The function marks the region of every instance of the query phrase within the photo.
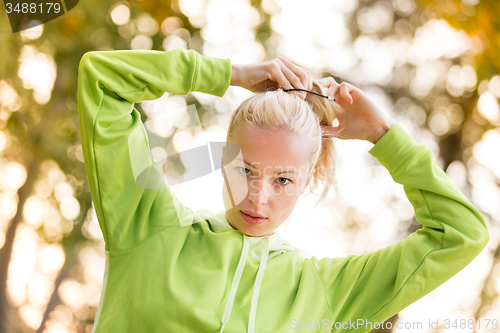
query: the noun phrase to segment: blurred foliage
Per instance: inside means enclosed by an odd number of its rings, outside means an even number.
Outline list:
[[[0,155],[3,159],[23,164],[29,177],[17,193],[18,200],[17,213],[11,220],[5,222],[6,241],[0,249],[0,332],[34,332],[21,317],[20,311],[8,299],[6,293],[7,276],[16,230],[23,220],[22,212],[27,199],[33,194],[37,180],[47,177],[41,170],[44,161],[55,161],[73,188],[80,207],[80,214],[73,222],[72,231],[51,238],[42,227],[36,229],[37,235],[47,243],[61,243],[65,251],[65,263],[58,276],[54,279],[55,287],[44,311],[42,323],[36,332],[43,332],[50,318],[49,314],[62,302],[57,289],[67,277],[83,282],[83,267],[78,258],[79,252],[85,245],[98,246],[98,241],[90,238],[82,231],[91,203],[84,166],[78,153],[79,141],[76,86],[77,82],[77,70],[80,59],[85,52],[96,50],[129,49],[135,34],[131,27],[141,15],[148,15],[158,23],[158,32],[151,36],[153,50],[162,50],[165,39],[173,34],[161,28],[162,23],[168,17],[178,17],[179,27],[188,30],[187,47],[203,53],[203,40],[200,28],[192,25],[190,19],[181,12],[178,1],[143,0],[119,2],[112,0],[81,0],[75,8],[62,17],[45,24],[42,37],[32,40],[22,38],[20,33],[0,33],[0,78],[15,90],[21,101],[20,109],[12,112],[0,104],[0,129],[9,135],[10,144]],[[411,36],[432,17],[444,17],[456,30],[464,30],[471,38],[474,48],[480,50],[473,55],[469,52],[451,60],[451,64],[472,64],[476,71],[478,82],[489,79],[499,72],[498,48],[500,44],[499,23],[500,4],[493,0],[482,1],[474,5],[467,5],[465,1],[453,0],[418,0],[420,6],[410,16],[393,11],[394,21],[390,29],[374,34],[379,38],[390,36],[400,37],[405,34]],[[471,148],[492,125],[477,112],[477,101],[479,94],[477,88],[458,96],[452,95],[445,88],[435,87],[424,99],[413,96],[409,87],[411,78],[415,76],[415,67],[409,64],[394,69],[394,80],[379,86],[390,96],[397,114],[405,115],[414,105],[424,110],[426,120],[419,127],[429,130],[428,119],[439,106],[458,107],[464,119],[445,135],[435,136],[444,170],[454,161],[462,161],[466,165],[472,154]],[[21,51],[28,44],[53,57],[58,72],[50,100],[45,104],[38,104],[34,98],[32,90],[24,87],[22,79],[18,75]],[[261,0],[249,2],[260,13],[260,22],[255,31],[256,40],[266,47],[268,39],[275,35],[271,23],[272,15],[263,9]],[[360,1],[358,8],[346,17],[351,43],[364,33],[358,27],[357,17],[361,10],[369,10],[379,3],[385,3],[392,9],[393,0]],[[77,332],[90,332],[97,308],[86,304],[85,310],[73,314],[72,321]],[[120,2],[130,7],[131,24],[119,26],[114,24],[109,13]],[[483,288],[481,308],[492,304],[497,295],[486,290],[486,284],[494,278],[491,272]],[[210,112],[210,106],[196,105],[201,112]],[[414,221],[406,233],[412,232],[420,225]],[[187,95],[189,104],[199,103]],[[4,20],[0,25],[0,31],[6,31]],[[267,53],[266,58],[274,56],[274,50]],[[325,69],[322,75],[335,75]],[[400,85],[396,78],[405,78]],[[53,192],[48,199],[54,199]]]
[[[458,30],[463,30],[472,38],[473,47],[479,51],[475,57],[476,69],[479,81],[492,78],[491,76],[500,72],[500,60],[498,56],[500,49],[500,2],[493,0],[432,0],[418,0],[419,4],[424,7],[428,11],[437,15],[437,17],[445,19],[451,26]]]
[[[494,0],[416,0],[424,9],[439,18],[443,18],[455,29],[465,31],[471,39],[473,55],[469,61],[475,68],[479,83],[489,80],[500,73],[500,24],[500,1]],[[493,308],[495,301],[499,299],[499,294],[490,287],[498,277],[495,273],[495,266],[500,260],[500,246],[497,246],[494,256],[494,263],[485,281],[480,296],[481,302],[475,314],[475,318],[479,318],[483,310]],[[483,120],[476,116],[476,121],[471,121],[467,123],[478,136],[492,127]],[[468,114],[477,111],[478,90],[475,90],[475,94],[462,102]],[[500,183],[497,177],[496,182],[498,187]]]
[[[91,199],[86,180],[84,165],[77,155],[79,140],[77,101],[77,70],[80,59],[85,52],[96,50],[117,49],[129,49],[132,35],[112,23],[109,13],[111,8],[116,5],[116,1],[83,0],[72,10],[65,15],[44,25],[43,37],[33,40],[24,40],[19,33],[0,33],[0,43],[2,47],[0,54],[0,79],[12,86],[22,100],[22,106],[15,112],[9,112],[4,106],[0,120],[0,128],[9,133],[10,145],[3,151],[1,156],[8,161],[15,161],[25,166],[29,178],[18,192],[19,201],[16,215],[6,230],[6,240],[0,251],[0,332],[28,332],[32,331],[20,317],[20,313],[14,310],[6,295],[6,287],[8,270],[16,229],[23,219],[22,214],[24,205],[28,197],[33,194],[36,180],[42,178],[40,166],[43,161],[50,160],[56,161],[75,191],[75,196],[80,204],[80,215],[74,222],[74,228],[70,233],[62,235],[59,240],[51,240],[44,231],[43,226],[36,230],[40,238],[50,243],[55,241],[61,243],[65,250],[66,262],[55,281],[55,287],[44,313],[42,323],[36,332],[43,332],[49,319],[49,314],[62,302],[57,290],[65,277],[70,277],[78,281],[83,280],[81,264],[78,260],[78,252],[87,244],[96,244],[95,240],[89,239],[82,234],[82,227],[91,206]],[[47,104],[41,105],[36,103],[31,89],[26,89],[18,73],[22,47],[27,44],[32,45],[41,51],[52,55],[57,67],[57,74],[51,98]],[[159,1],[137,1],[130,3],[125,2],[131,9],[131,19],[135,19],[141,14],[148,12],[159,23],[169,16],[177,16],[181,19],[183,27],[192,34],[200,30],[191,27],[187,18],[181,14],[175,1],[169,6]],[[79,332],[90,332],[97,308],[88,306],[88,316],[79,316],[80,322],[76,326]],[[163,37],[161,32],[153,36],[154,49],[161,49]],[[8,31],[5,26],[8,22],[2,21],[0,31]]]

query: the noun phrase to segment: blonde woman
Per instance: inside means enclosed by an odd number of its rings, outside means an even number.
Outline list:
[[[236,332],[293,332],[299,328],[313,332],[367,332],[444,283],[470,263],[487,244],[490,234],[481,215],[433,160],[429,148],[415,142],[399,124],[386,117],[361,90],[347,83],[338,84],[332,77],[315,82],[309,72],[282,58],[251,65],[234,65],[228,59],[205,57],[192,50],[176,49],[167,52],[151,51],[108,51],[87,53],[81,60],[78,86],[80,131],[90,191],[105,242],[106,262],[102,293],[92,332]],[[333,175],[332,138],[367,140],[375,144],[369,151],[389,172],[394,180],[402,185],[422,227],[404,240],[374,252],[340,258],[304,258],[274,231],[292,214],[298,199],[308,186],[331,185]],[[151,160],[148,140],[139,114],[133,103],[159,98],[163,93],[186,94],[196,91],[223,97],[229,85],[241,86],[255,93],[233,112],[228,130],[227,141],[237,146],[240,153],[237,158],[226,151],[222,170],[225,177],[223,192],[225,209],[214,213],[213,206],[197,213],[182,204],[168,187],[148,188],[138,186],[130,155],[149,168],[147,177],[160,179],[156,161]],[[219,189],[199,189],[210,195],[218,195]],[[331,126],[336,118],[340,126]]]

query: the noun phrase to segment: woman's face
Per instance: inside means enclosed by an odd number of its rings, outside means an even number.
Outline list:
[[[272,234],[291,214],[299,197],[303,193],[314,170],[310,170],[309,160],[311,155],[311,150],[300,136],[284,131],[273,131],[247,126],[241,126],[231,142],[237,144],[241,150],[240,155],[224,167],[226,180],[229,184],[229,191],[225,184],[223,188],[223,196],[227,219],[232,227],[250,236],[267,236]],[[253,216],[257,215],[263,217],[262,219],[255,219],[248,216],[245,212]]]

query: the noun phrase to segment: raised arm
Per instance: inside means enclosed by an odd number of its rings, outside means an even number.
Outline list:
[[[111,51],[89,52],[82,57],[79,68],[78,88],[79,124],[86,171],[90,189],[96,212],[106,245],[105,250],[124,250],[136,246],[157,232],[178,222],[178,213],[189,209],[181,204],[168,187],[153,189],[144,188],[136,184],[129,151],[132,151],[134,162],[144,166],[150,166],[149,178],[158,181],[162,181],[159,166],[150,156],[148,139],[139,113],[134,107],[134,103],[159,98],[166,92],[181,94],[197,91],[223,97],[231,81],[231,64],[229,59],[211,58],[203,56],[194,51],[180,48],[166,52],[154,51]]]
[[[106,250],[125,250],[139,244],[160,230],[181,222],[177,219],[189,219],[192,211],[177,200],[161,177],[160,165],[150,157],[148,137],[138,111],[134,107],[134,103],[159,98],[165,92],[184,94],[195,91],[222,97],[230,84],[243,87],[254,92],[261,92],[281,86],[287,88],[303,88],[312,86],[311,73],[293,64],[285,58],[281,57],[260,63],[247,65],[233,65],[228,59],[205,57],[193,50],[179,48],[167,52],[155,51],[111,51],[89,52],[82,57],[79,68],[78,93],[80,132],[87,176],[92,197],[101,229],[106,243]]]
[[[399,124],[390,119],[359,89],[345,82],[339,84],[332,78],[324,78],[320,82],[328,88],[327,94],[333,95],[341,108],[337,115],[339,122],[337,127],[327,127],[322,130],[340,139],[364,139],[375,144],[369,152],[388,170],[394,181],[403,185],[405,193],[414,208],[416,220],[424,226],[400,242],[374,252],[340,258],[311,259],[325,290],[325,296],[338,327],[342,327],[341,332],[369,332],[373,326],[365,326],[387,319],[438,287],[465,267],[479,254],[489,241],[489,233],[483,218],[441,168],[433,162],[431,153],[428,147],[416,143]],[[358,326],[352,322],[363,324]]]
[[[479,254],[489,241],[489,233],[483,218],[477,210],[466,198],[441,168],[433,162],[431,153],[428,147],[418,144],[396,122],[369,152],[388,170],[394,180],[404,186],[404,190],[414,209],[416,218],[423,227],[410,235],[404,240],[377,251],[358,256],[352,255],[345,258],[337,258],[311,259],[317,270],[319,276],[324,283],[326,298],[336,322],[354,322],[359,321],[375,323],[387,319],[430,292],[449,279],[465,267]],[[350,326],[339,331],[346,332],[368,332],[364,323],[360,326]]]

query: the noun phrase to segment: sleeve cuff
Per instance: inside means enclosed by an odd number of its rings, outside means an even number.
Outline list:
[[[413,152],[418,145],[414,140],[403,128],[400,124],[395,123],[368,152],[374,157],[388,170],[391,175],[395,173],[399,168],[413,153]]]
[[[221,97],[225,94],[230,84],[232,71],[231,63],[230,59],[226,58],[207,57],[197,53],[196,70],[197,68],[194,79],[193,91],[197,91]]]

